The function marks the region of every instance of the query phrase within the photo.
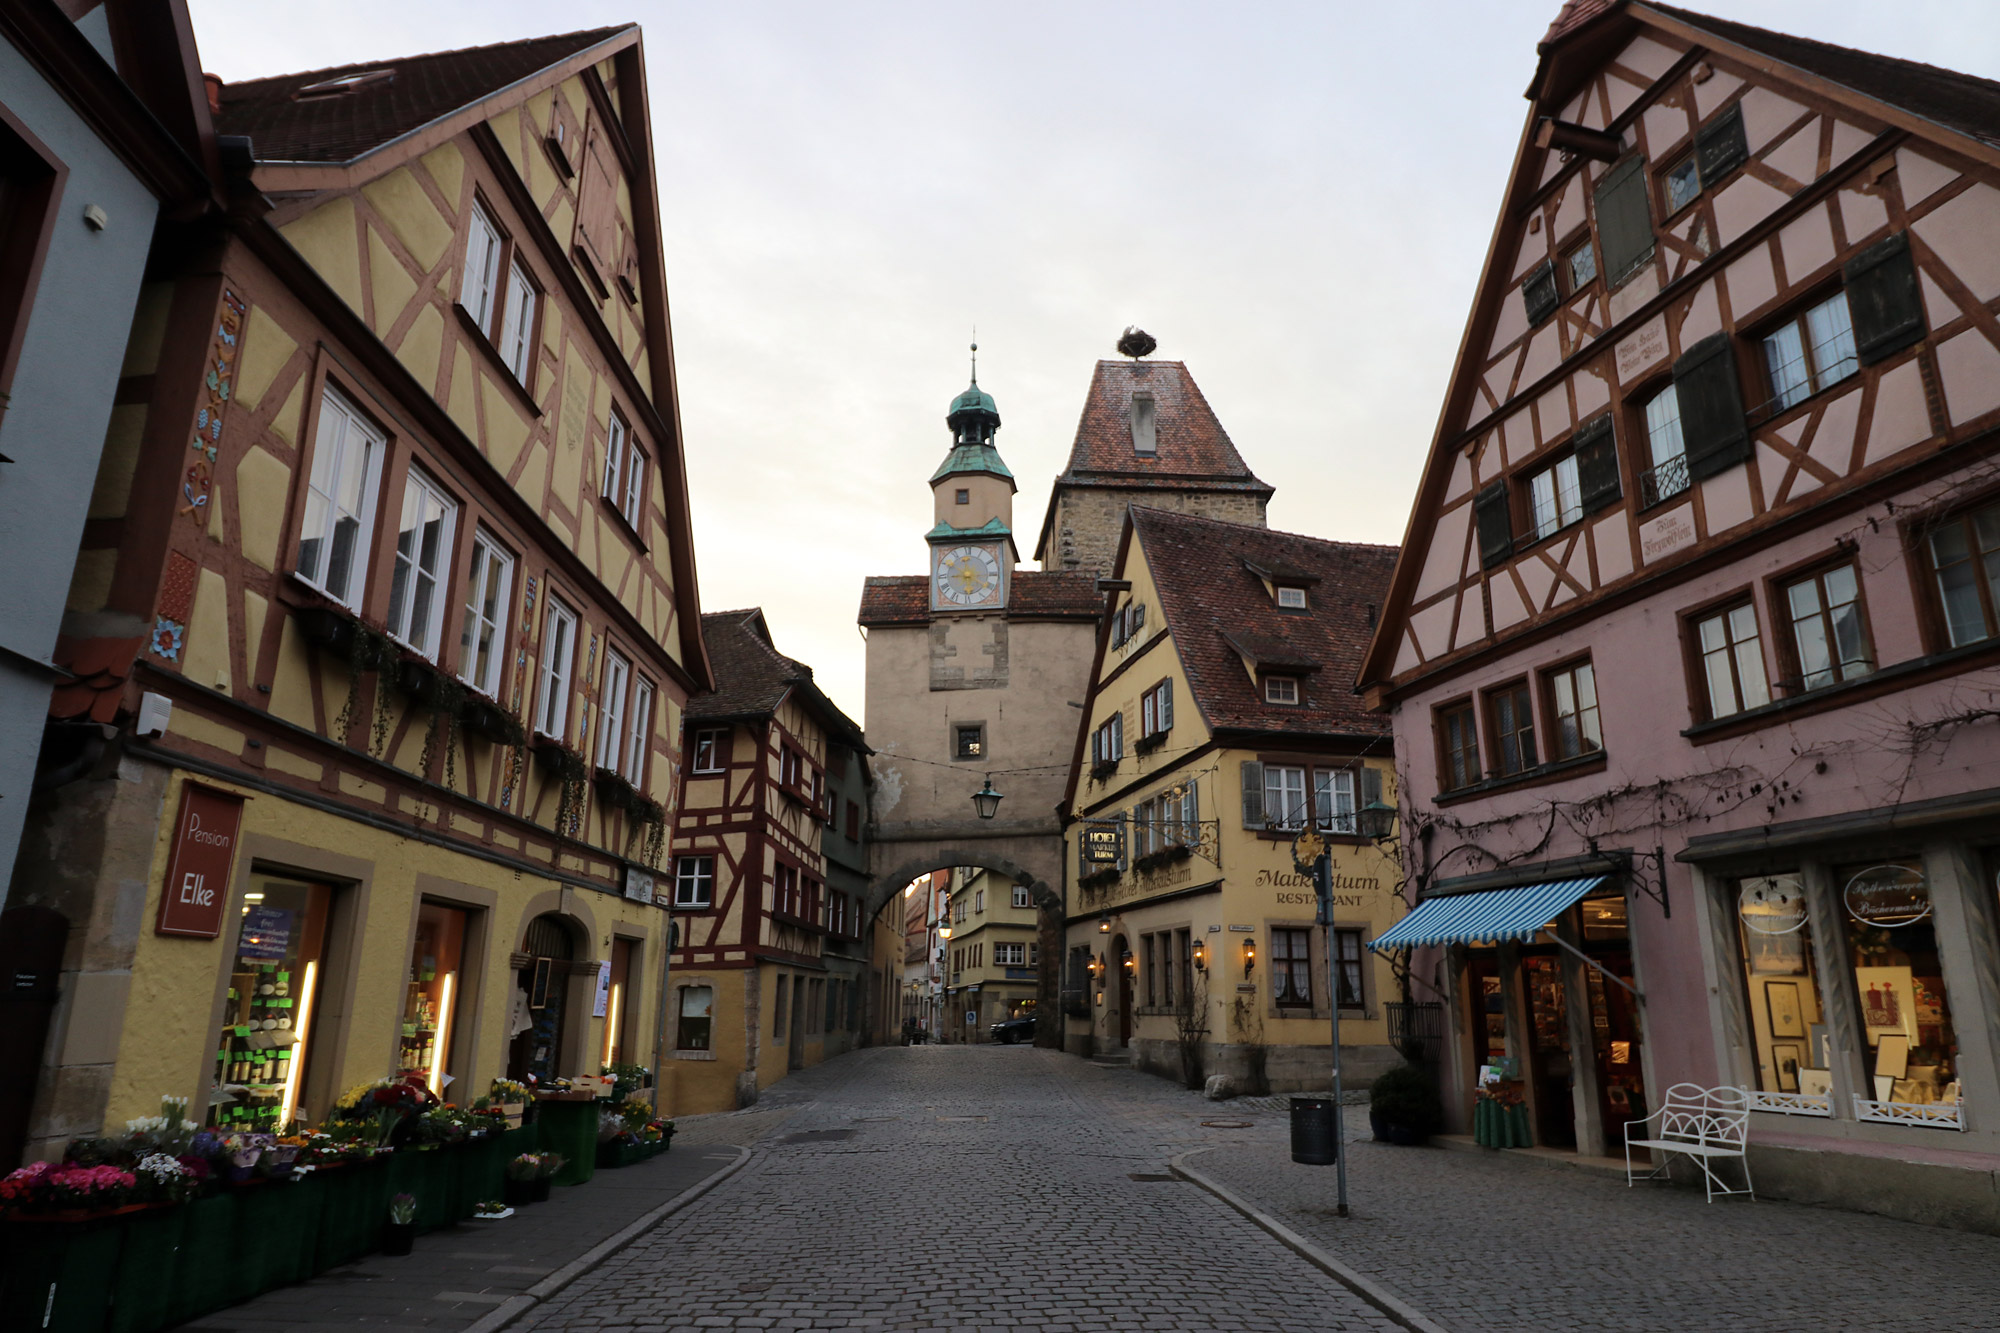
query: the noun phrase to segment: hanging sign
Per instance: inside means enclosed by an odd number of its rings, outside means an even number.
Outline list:
[[[646,870],[634,865],[626,865],[625,870],[624,897],[629,900],[650,904],[656,903],[656,883],[654,875]]]
[[[600,961],[592,1016],[601,1018],[606,1016],[611,982],[612,964],[608,958]]]
[[[189,782],[185,784],[156,925],[157,935],[212,939],[220,933],[226,905],[231,866],[238,839],[244,797]]]
[[[1843,900],[1851,917],[1860,924],[1886,928],[1907,926],[1928,917],[1932,907],[1925,875],[1911,867],[1891,864],[1867,868],[1853,876],[1843,890]]]
[[[1082,833],[1082,850],[1084,862],[1088,864],[1115,864],[1122,860],[1123,854],[1122,827],[1117,823],[1085,824]]]
[[[1766,935],[1789,935],[1804,927],[1807,920],[1807,906],[1802,886],[1795,876],[1774,876],[1742,880],[1739,898],[1739,915],[1745,928],[1755,933]]]

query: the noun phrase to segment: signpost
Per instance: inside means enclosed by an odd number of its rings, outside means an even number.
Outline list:
[[[1337,1216],[1348,1217],[1348,1201],[1344,1133],[1340,1039],[1339,960],[1334,947],[1330,849],[1317,830],[1309,825],[1294,838],[1292,849],[1294,863],[1299,872],[1312,877],[1317,902],[1316,919],[1325,931],[1328,972],[1328,995],[1331,1014],[1331,1075],[1337,1192]]]

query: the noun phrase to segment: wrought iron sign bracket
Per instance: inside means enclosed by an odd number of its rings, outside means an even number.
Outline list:
[[[1604,850],[1593,839],[1588,843],[1591,854],[1616,866],[1633,888],[1656,902],[1662,909],[1663,917],[1671,918],[1671,909],[1665,877],[1666,859],[1663,846],[1657,846],[1651,853],[1635,852],[1630,849]],[[1639,868],[1642,863],[1652,867],[1652,883],[1648,881]]]

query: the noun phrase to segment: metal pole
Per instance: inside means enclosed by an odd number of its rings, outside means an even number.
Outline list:
[[[1331,884],[1331,851],[1321,854],[1314,864],[1315,887],[1321,924],[1325,930],[1325,942],[1328,964],[1328,992],[1331,1014],[1331,1074],[1337,1181],[1337,1216],[1349,1216],[1344,1129],[1343,1093],[1340,1044],[1339,964],[1333,919]]]

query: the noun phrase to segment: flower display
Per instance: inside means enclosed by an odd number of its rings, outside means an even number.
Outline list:
[[[124,1205],[138,1188],[138,1180],[133,1173],[111,1165],[87,1166],[63,1165],[35,1162],[21,1168],[0,1179],[0,1203],[12,1210],[39,1213],[79,1210],[106,1211]]]

